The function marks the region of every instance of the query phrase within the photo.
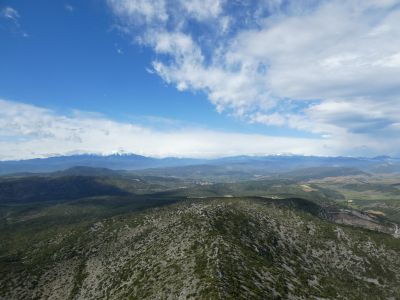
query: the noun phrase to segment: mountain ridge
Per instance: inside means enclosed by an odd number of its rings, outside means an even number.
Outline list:
[[[55,229],[41,228],[29,244],[21,244],[20,253],[9,250],[0,259],[0,295],[7,299],[38,298],[67,299],[291,299],[394,299],[400,296],[398,283],[400,267],[398,258],[399,250],[399,241],[387,235],[327,222],[307,212],[292,206],[277,206],[266,200],[250,198],[233,199],[227,198],[187,201],[141,211],[133,211],[108,218],[81,224],[58,225]]]
[[[59,171],[78,166],[95,167],[106,168],[116,170],[139,170],[153,168],[162,168],[206,165],[219,166],[246,167],[255,170],[263,168],[267,168],[273,172],[286,171],[302,168],[329,166],[348,167],[354,167],[359,168],[364,171],[373,170],[377,172],[400,172],[400,159],[385,156],[369,158],[367,157],[348,157],[340,156],[334,157],[287,155],[247,156],[235,156],[210,159],[169,157],[163,158],[157,158],[144,156],[133,154],[116,154],[107,156],[91,154],[81,154],[83,155],[60,156],[22,160],[14,160],[0,161],[0,175],[27,172],[38,173]]]

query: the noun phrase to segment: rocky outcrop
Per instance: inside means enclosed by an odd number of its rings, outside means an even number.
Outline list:
[[[400,299],[400,241],[387,235],[333,223],[309,213],[310,207],[306,202],[297,203],[295,198],[278,205],[272,201],[250,198],[221,198],[217,199],[195,200],[169,206],[107,218],[85,226],[81,224],[55,236],[48,235],[32,241],[29,248],[21,250],[13,260],[0,258],[0,299],[272,299]],[[339,222],[375,227],[373,220],[346,211],[331,215]]]
[[[329,211],[326,214],[328,219],[338,224],[348,225],[367,229],[385,233],[390,234],[397,238],[400,237],[398,226],[397,224],[387,221],[373,214],[347,209],[337,209],[339,210]]]

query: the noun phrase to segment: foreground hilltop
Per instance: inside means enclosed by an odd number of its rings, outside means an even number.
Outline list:
[[[41,221],[14,220],[9,228],[20,234],[13,235],[11,245],[18,245],[18,249],[10,246],[0,259],[0,298],[5,299],[129,299],[400,299],[400,240],[382,233],[331,223],[318,216],[319,207],[310,201],[298,199],[276,200],[251,197],[232,198],[220,198],[184,200],[174,204],[121,214],[94,220],[76,222],[67,217],[64,212],[68,210],[69,216],[83,214],[94,206],[93,202],[64,204],[58,217],[54,209],[50,212],[45,210],[35,217]],[[34,236],[27,239],[16,226],[41,224],[47,219],[47,226],[37,227]],[[59,220],[66,217],[65,222],[58,223],[49,216],[56,216]]]

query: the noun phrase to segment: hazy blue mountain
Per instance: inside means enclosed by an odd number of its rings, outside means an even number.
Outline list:
[[[180,158],[171,157],[162,159],[142,156],[133,154],[120,154],[105,156],[84,154],[84,155],[61,156],[39,159],[34,159],[14,161],[4,161],[0,162],[0,174],[5,174],[29,172],[51,172],[64,170],[73,167],[77,166],[101,168],[106,168],[116,170],[137,170],[153,168],[171,168],[204,165],[200,168],[214,169],[230,170],[232,172],[258,172],[262,171],[262,174],[267,174],[279,172],[285,172],[303,168],[320,167],[344,167],[357,168],[364,171],[381,172],[379,173],[392,172],[400,172],[400,159],[387,157],[387,156],[371,158],[335,157],[299,156],[292,155],[278,156],[242,156],[228,157],[216,159],[202,159]],[[196,172],[196,170],[190,170],[190,172]]]
[[[159,159],[132,154],[122,155],[112,155],[106,156],[83,154],[85,155],[60,156],[47,158],[12,161],[4,161],[0,162],[0,174],[5,174],[29,172],[35,173],[44,172],[51,172],[63,170],[78,166],[101,168],[106,168],[116,170],[132,170],[150,168],[174,166],[181,166],[199,163],[204,160],[191,159],[169,158]]]
[[[351,167],[358,168],[363,170],[376,169],[380,168],[383,173],[389,165],[391,170],[400,171],[400,159],[383,156],[371,158],[359,157],[330,157],[308,156],[286,155],[277,155],[275,156],[246,156],[228,157],[215,160],[214,162],[218,164],[245,165],[257,167],[267,167],[274,171],[287,171],[301,168],[320,167]]]
[[[69,200],[79,198],[105,195],[110,196],[121,196],[128,195],[129,193],[117,187],[106,182],[102,182],[93,177],[83,176],[70,176],[56,177],[42,176],[44,177],[35,176],[33,177],[10,178],[0,181],[0,205],[6,203],[10,203],[14,204],[18,203],[37,202],[64,200]]]

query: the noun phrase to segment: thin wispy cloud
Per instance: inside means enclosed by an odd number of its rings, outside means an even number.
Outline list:
[[[1,16],[4,18],[9,19],[15,22],[18,22],[18,20],[20,17],[19,13],[14,8],[7,6],[8,7],[4,7],[1,11]]]
[[[116,42],[114,45],[114,47],[116,52],[121,55],[125,53],[124,52],[121,48]]]
[[[400,1],[393,0],[381,1],[372,0],[346,1],[342,0],[324,1],[311,0],[295,1],[244,2],[228,1],[183,1],[159,0],[155,2],[132,0],[107,0],[116,17],[118,24],[139,43],[152,49],[157,56],[151,63],[153,72],[180,90],[199,91],[205,92],[218,111],[233,115],[247,122],[290,128],[313,133],[339,141],[352,140],[366,154],[374,152],[372,145],[377,141],[392,146],[391,153],[398,152],[392,138],[399,136],[400,108]]]
[[[8,6],[4,7],[0,10],[0,19],[2,19],[9,23],[9,30],[10,30],[19,34],[23,37],[28,37],[29,35],[23,30],[22,29],[20,23],[20,19],[21,17],[18,11],[12,7]]]
[[[75,7],[69,4],[65,4],[64,7],[66,11],[71,12],[71,13],[75,11]]]

